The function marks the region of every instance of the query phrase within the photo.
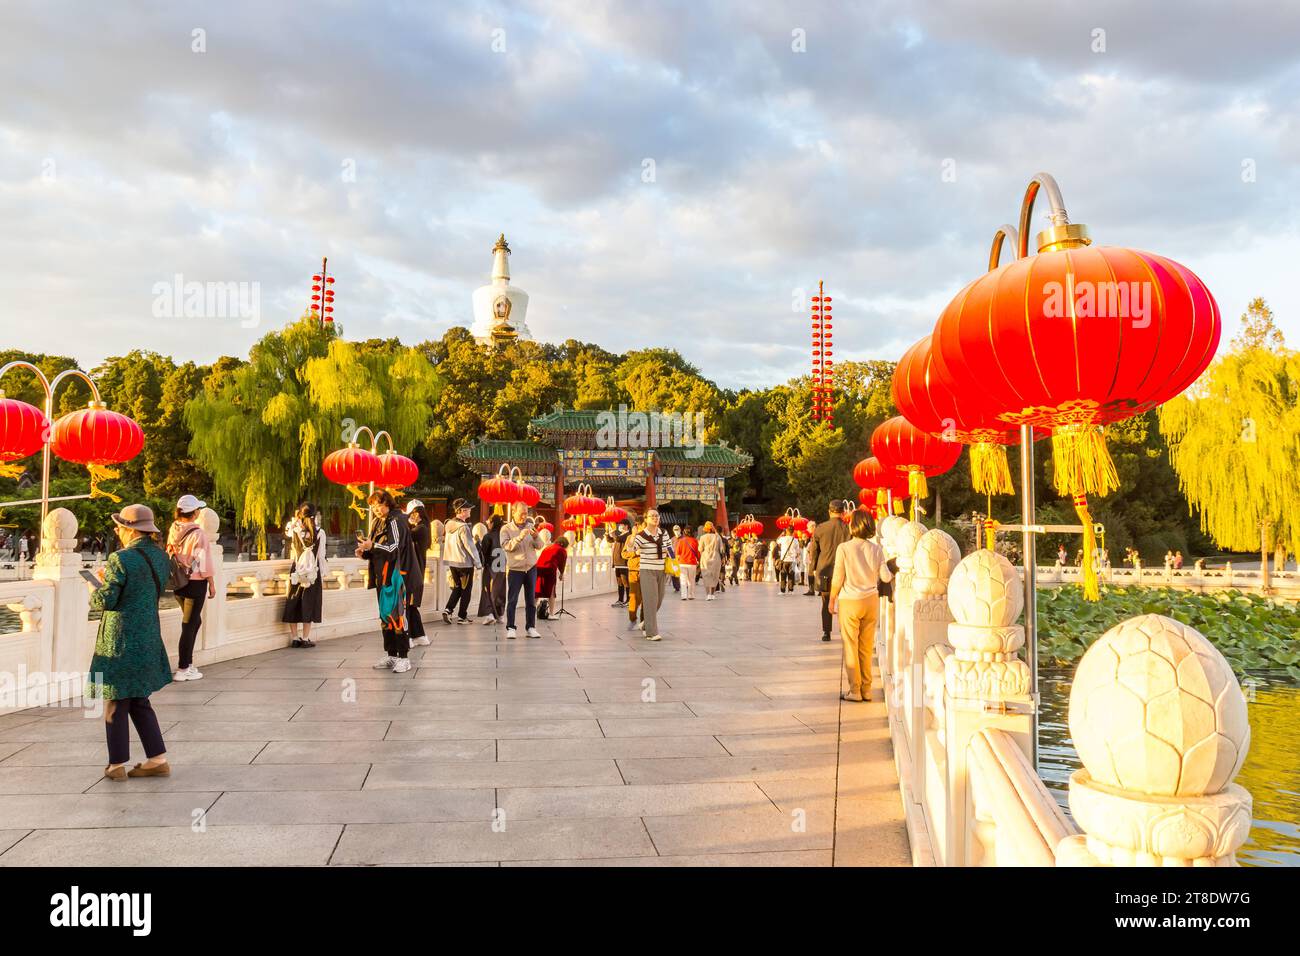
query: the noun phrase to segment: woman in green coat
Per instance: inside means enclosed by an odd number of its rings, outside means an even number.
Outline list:
[[[114,780],[143,776],[167,776],[170,772],[158,720],[148,697],[172,680],[168,656],[161,637],[158,604],[170,575],[170,560],[152,537],[158,533],[150,507],[131,504],[112,516],[122,548],[111,554],[99,573],[103,584],[92,593],[91,607],[103,611],[90,668],[86,697],[104,697],[109,762],[104,775]],[[127,772],[132,723],[145,749],[147,760]]]

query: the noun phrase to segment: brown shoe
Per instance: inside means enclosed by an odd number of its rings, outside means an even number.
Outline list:
[[[132,777],[170,776],[170,766],[168,761],[153,767],[146,767],[142,764],[138,764],[125,775]]]
[[[124,766],[119,766],[112,769],[106,768],[104,772],[104,777],[116,781],[122,781],[127,779],[128,773]]]

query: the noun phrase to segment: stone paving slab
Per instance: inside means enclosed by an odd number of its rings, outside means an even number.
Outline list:
[[[457,760],[476,760],[493,761],[497,759],[498,742],[494,740],[317,740],[281,740],[263,744],[253,763],[325,764],[340,763],[369,763],[373,765],[409,762],[419,764]]]
[[[349,792],[298,790],[294,792],[259,793],[224,793],[207,814],[208,825],[293,824],[308,820],[318,824],[419,823],[447,821],[490,821],[496,805],[493,789],[454,789],[449,788],[412,793],[404,790],[364,790]]]
[[[639,757],[681,757],[724,756],[728,753],[715,737],[706,735],[683,737],[641,737],[558,739],[545,740],[535,739],[501,740],[497,742],[497,759],[501,761],[518,761],[588,759],[615,759]]]
[[[508,819],[666,816],[671,815],[705,815],[741,809],[771,808],[771,802],[758,786],[749,781],[675,785],[628,785],[573,787],[543,787],[524,789],[502,789],[498,794],[498,803]]]
[[[10,825],[35,829],[91,829],[119,827],[189,826],[194,822],[196,811],[205,811],[218,799],[220,792],[169,792],[147,793],[126,790],[123,784],[115,790],[82,794],[39,794],[0,796],[0,819]]]
[[[37,830],[0,856],[0,866],[67,866],[90,867],[156,866],[306,866],[327,864],[343,828],[335,825],[253,826],[207,827],[205,832],[195,832],[189,826],[175,827]]]
[[[460,761],[441,763],[391,763],[375,765],[365,781],[365,789],[543,787],[559,787],[584,788],[606,785],[622,785],[623,779],[614,760],[579,760],[575,761]]]
[[[63,766],[92,766],[106,761],[105,743],[101,742],[56,742],[32,743],[0,762],[0,768],[12,767]],[[190,766],[208,764],[249,764],[267,744],[261,741],[168,741],[168,757],[179,766]],[[136,760],[143,759],[143,753],[136,753]]]
[[[175,767],[169,777],[134,778],[124,782],[102,779],[91,789],[92,793],[107,792],[129,785],[131,792],[237,791],[357,790],[361,788],[370,770],[369,764],[320,764],[302,765],[261,763],[248,765],[200,765],[189,767]]]
[[[655,855],[654,847],[640,819],[623,819],[506,821],[504,830],[495,831],[490,823],[376,824],[348,825],[332,857],[335,863],[410,863],[496,861],[573,858],[582,859]]]

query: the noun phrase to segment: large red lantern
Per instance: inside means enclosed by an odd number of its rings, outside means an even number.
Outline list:
[[[325,478],[333,483],[348,486],[356,486],[379,480],[381,475],[381,462],[378,456],[354,442],[326,456],[322,464],[322,472]]]
[[[375,479],[376,483],[390,492],[410,486],[418,480],[419,470],[415,462],[411,459],[396,453],[391,450],[379,456],[379,476]]]
[[[946,442],[969,445],[972,485],[982,495],[1014,493],[1005,446],[1018,443],[1018,431],[992,419],[981,419],[974,410],[977,403],[945,386],[932,371],[932,336],[927,335],[904,353],[895,370],[891,385],[894,403],[904,418],[923,431]]]
[[[509,476],[511,472],[509,464],[502,464],[496,475],[481,482],[478,488],[477,493],[480,500],[494,506],[494,513],[501,514],[504,510],[504,506],[512,503],[519,499],[520,493],[519,487]]]
[[[540,501],[540,491],[534,486],[525,482],[517,482],[519,490],[519,495],[518,500],[530,508],[535,507]]]
[[[961,445],[944,441],[921,430],[900,415],[886,421],[876,428],[871,439],[871,447],[874,455],[885,467],[907,475],[909,493],[914,499],[929,497],[926,479],[947,472],[955,463],[960,455]]]
[[[24,470],[12,463],[42,450],[49,429],[49,422],[43,412],[26,402],[5,397],[0,391],[0,476],[17,478]]]
[[[1084,588],[1087,598],[1099,597],[1092,557],[1094,546],[1086,494],[1106,494],[1118,487],[1118,477],[1105,444],[1102,426],[1152,409],[1188,388],[1210,363],[1219,344],[1222,322],[1217,304],[1204,283],[1186,267],[1163,256],[1122,247],[1093,247],[1085,226],[1070,223],[1056,182],[1040,173],[1031,182],[1022,203],[1018,244],[1021,258],[994,269],[967,285],[944,310],[934,329],[934,372],[952,392],[971,397],[977,417],[1011,426],[1027,425],[1052,429],[1054,483],[1060,494],[1072,497],[1084,529]],[[1028,229],[1038,188],[1045,188],[1052,205],[1051,226],[1037,237],[1038,255],[1028,256]]]
[[[144,439],[142,428],[129,417],[107,409],[103,402],[91,402],[87,408],[68,413],[53,424],[51,450],[60,458],[86,465],[90,475],[92,496],[107,497],[116,502],[121,498],[99,489],[99,482],[107,478],[117,478],[119,473],[113,466],[134,458],[143,449]]]

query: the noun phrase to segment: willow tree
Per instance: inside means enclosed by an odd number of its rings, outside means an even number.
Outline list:
[[[1200,512],[1201,527],[1227,550],[1260,551],[1267,582],[1268,552],[1274,549],[1280,562],[1287,552],[1300,554],[1300,495],[1296,487],[1297,464],[1300,460],[1300,355],[1286,348],[1263,299],[1255,299],[1243,317],[1243,330],[1228,353],[1217,359],[1189,391],[1160,408],[1160,427],[1170,444],[1170,460],[1189,503]]]
[[[185,418],[193,434],[190,450],[212,476],[216,497],[234,506],[237,526],[255,533],[259,555],[265,557],[267,525],[278,524],[304,497],[326,504],[342,497],[320,474],[320,464],[329,452],[344,446],[362,424],[391,432],[398,450],[408,455],[427,432],[431,406],[439,392],[439,380],[426,358],[395,342],[353,344],[337,337],[337,332],[306,316],[279,331],[270,333],[252,347],[248,362],[210,377],[202,393],[187,404]]]

